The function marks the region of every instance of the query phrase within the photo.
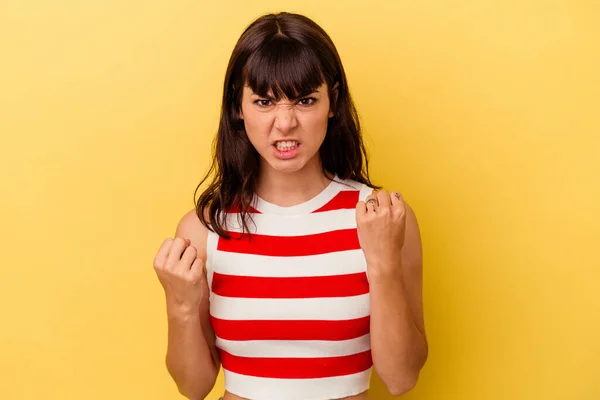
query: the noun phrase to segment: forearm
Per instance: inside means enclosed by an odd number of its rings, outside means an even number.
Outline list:
[[[427,344],[425,338],[415,324],[404,285],[401,268],[387,274],[370,276],[371,316],[371,344],[374,366],[379,376],[392,394],[399,395],[411,389],[415,384],[427,357]]]
[[[168,370],[175,382],[181,394],[192,400],[203,400],[213,388],[218,372],[218,367],[213,360],[208,344],[203,333],[200,315],[188,315],[172,312],[168,316],[168,344],[166,360]]]

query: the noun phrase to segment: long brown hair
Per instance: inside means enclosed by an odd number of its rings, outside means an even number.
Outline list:
[[[234,209],[239,212],[246,232],[250,208],[254,197],[259,169],[259,155],[248,139],[240,113],[243,88],[247,84],[255,93],[266,97],[270,90],[277,101],[283,97],[291,99],[307,96],[324,83],[328,86],[331,107],[335,114],[329,120],[325,138],[319,151],[324,172],[335,174],[341,179],[351,179],[375,187],[369,179],[367,154],[362,139],[358,115],[350,95],[343,66],[335,46],[328,34],[317,23],[302,15],[284,12],[264,15],[249,25],[239,39],[231,55],[225,76],[219,128],[213,145],[214,153],[211,167],[194,192],[194,199],[204,182],[210,179],[210,184],[196,201],[196,213],[205,226],[222,237],[229,238],[225,221],[225,213]]]

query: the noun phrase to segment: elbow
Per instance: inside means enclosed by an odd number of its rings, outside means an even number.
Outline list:
[[[212,385],[207,385],[200,382],[191,382],[187,384],[183,382],[176,382],[179,393],[186,398],[190,400],[202,400],[206,399],[212,389]]]
[[[179,393],[186,398],[190,400],[204,400],[209,394],[213,387],[216,380],[216,374],[211,374],[211,376],[201,376],[193,377],[187,376],[179,371],[179,373],[173,368],[168,367],[168,371],[176,386]]]
[[[420,360],[417,364],[411,367],[406,365],[397,367],[394,371],[390,371],[387,373],[378,373],[382,381],[391,395],[396,396],[400,396],[412,390],[416,386],[422,369],[427,359],[427,349],[426,347]],[[374,367],[377,371],[377,366]]]
[[[192,400],[203,400],[207,397],[210,392],[207,388],[197,382],[193,382],[188,383],[180,381],[175,380],[178,392],[187,399]]]
[[[203,400],[207,397],[210,392],[200,391],[194,388],[189,389],[181,386],[178,386],[179,393],[186,398],[190,400]]]
[[[411,390],[416,386],[418,379],[418,373],[416,374],[407,374],[401,379],[394,380],[394,381],[384,382],[385,386],[392,396],[400,396],[406,393]]]

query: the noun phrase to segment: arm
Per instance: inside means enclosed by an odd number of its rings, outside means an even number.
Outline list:
[[[186,310],[179,307],[174,300],[167,297],[168,339],[166,362],[169,373],[174,380],[181,394],[190,399],[195,400],[204,399],[213,388],[219,371],[220,363],[215,344],[215,339],[209,319],[208,287],[204,273],[202,280],[203,291],[199,310]],[[194,209],[184,216],[178,225],[175,236],[180,238],[187,239],[197,251],[197,257],[206,262],[206,244],[207,230],[200,222],[196,215]]]
[[[422,252],[420,234],[415,214],[396,191],[389,194],[384,190],[374,192],[364,201],[359,201],[356,210],[358,234],[360,243],[365,256],[370,286],[370,296],[371,320],[370,324],[371,348],[374,368],[392,395],[401,395],[415,386],[421,369],[426,361],[428,348],[424,327],[422,305]]]
[[[391,266],[369,265],[370,274],[371,302],[371,342],[374,367],[391,394],[398,396],[406,392],[415,386],[421,369],[425,363],[428,353],[428,346],[425,334],[422,301],[422,248],[418,224],[413,210],[406,204],[406,224],[405,237],[399,259]]]

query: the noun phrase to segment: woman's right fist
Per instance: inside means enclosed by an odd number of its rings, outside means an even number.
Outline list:
[[[198,313],[202,297],[208,290],[203,261],[198,256],[196,247],[191,246],[190,240],[178,237],[174,239],[168,237],[162,244],[156,255],[154,262],[154,268],[165,293],[168,310],[186,315],[193,315]]]

